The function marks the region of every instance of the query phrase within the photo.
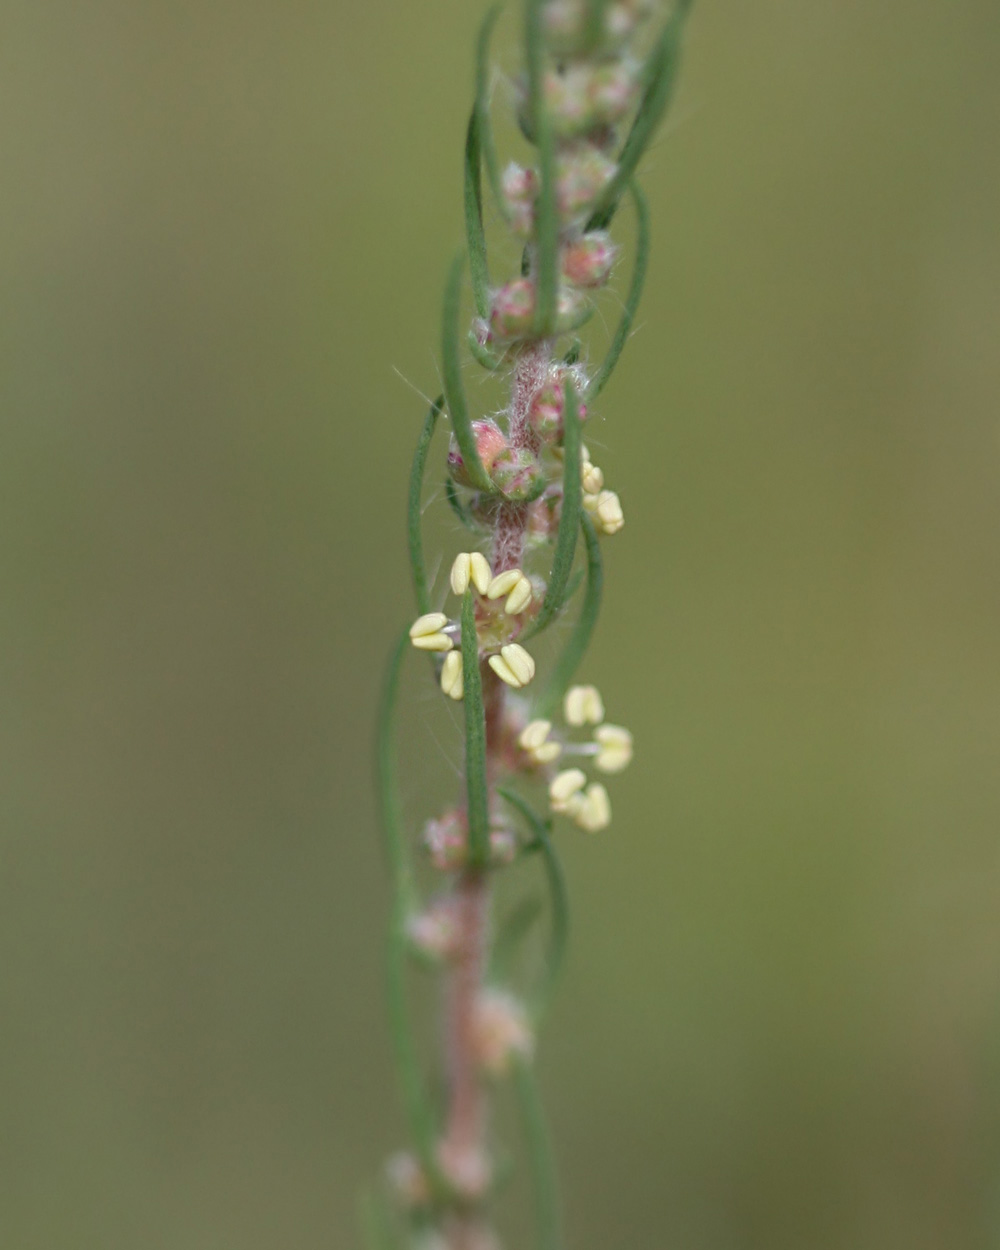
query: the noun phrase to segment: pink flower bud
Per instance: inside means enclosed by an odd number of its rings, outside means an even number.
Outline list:
[[[557,196],[559,209],[564,220],[571,220],[586,215],[615,173],[616,164],[591,143],[577,145],[557,161]]]
[[[529,278],[520,278],[508,283],[497,291],[494,297],[490,320],[491,336],[501,339],[515,339],[525,337],[531,330],[535,309],[535,285]]]
[[[429,820],[423,830],[422,841],[434,867],[441,871],[452,871],[462,867],[467,860],[467,826],[463,815],[458,809],[451,809],[442,814],[440,818]]]
[[[562,267],[564,278],[577,286],[589,288],[602,286],[606,281],[619,250],[605,231],[595,231],[579,237],[565,247],[562,254]]]
[[[489,475],[497,458],[508,446],[506,438],[496,423],[490,420],[480,420],[471,422],[476,444],[477,452],[485,470]],[[453,479],[461,485],[474,486],[468,475],[461,452],[456,441],[452,437],[448,453],[448,470]]]
[[[459,934],[458,918],[454,901],[451,897],[445,896],[432,901],[426,910],[411,917],[407,924],[407,933],[411,942],[422,954],[434,961],[441,961],[449,958],[456,952]]]
[[[498,455],[491,470],[492,479],[506,498],[513,501],[525,501],[537,496],[544,487],[544,481],[539,463],[535,455],[527,448],[507,448]]]
[[[474,1043],[478,1060],[484,1070],[494,1076],[501,1076],[509,1071],[512,1059],[516,1054],[529,1059],[533,1051],[534,1039],[525,1008],[511,995],[498,989],[484,989],[476,1001],[474,1020]]]
[[[592,97],[591,74],[590,66],[569,66],[561,72],[549,72],[544,79],[544,96],[554,134],[561,139],[572,138],[585,133],[600,119],[595,113]]]
[[[601,66],[594,70],[588,82],[588,100],[595,124],[613,125],[624,117],[636,102],[638,80],[637,65],[631,61],[617,61]]]
[[[586,381],[580,368],[564,365],[558,365],[551,369],[547,381],[536,394],[529,409],[528,420],[536,435],[544,442],[550,444],[561,444],[563,433],[564,387],[567,376],[572,377],[578,396],[582,391]],[[579,416],[582,422],[586,416],[586,406],[579,403]]]

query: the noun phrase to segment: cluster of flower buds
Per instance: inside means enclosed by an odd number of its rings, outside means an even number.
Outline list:
[[[655,6],[648,0],[612,0],[599,12],[596,30],[592,17],[593,5],[586,0],[549,0],[543,11],[545,35],[551,52],[562,59],[605,54],[616,51],[631,39],[642,19],[649,16]]]
[[[608,774],[620,772],[631,762],[633,749],[632,734],[624,727],[606,723],[603,700],[595,686],[570,687],[563,702],[563,718],[568,728],[593,728],[591,741],[577,742],[554,734],[552,722],[544,719],[531,720],[519,733],[517,741],[529,767],[548,771],[555,762],[569,756],[590,758],[599,771]],[[610,801],[605,787],[597,782],[589,784],[583,769],[573,766],[549,775],[550,808],[555,813],[568,815],[581,828],[593,833],[607,826],[611,817]]]
[[[586,376],[580,364],[571,366],[560,362],[551,366],[543,384],[534,395],[528,411],[528,422],[534,434],[542,444],[557,448],[562,445],[564,430],[565,385],[569,380],[578,396],[585,392]],[[581,401],[578,405],[578,416],[582,423],[587,417],[587,407]]]
[[[536,498],[545,488],[545,480],[536,455],[528,447],[513,447],[494,420],[485,419],[471,422],[479,458],[497,493],[509,502],[525,502]],[[450,444],[448,455],[448,469],[453,480],[460,485],[467,486],[473,485],[457,442],[453,439]]]

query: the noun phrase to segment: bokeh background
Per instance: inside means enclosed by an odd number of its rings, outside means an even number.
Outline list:
[[[356,1246],[355,1196],[402,1138],[380,993],[386,891],[374,819],[370,743],[379,673],[393,634],[412,612],[402,533],[404,479],[435,366],[442,275],[461,237],[460,152],[471,87],[470,48],[482,6],[458,0],[406,3],[7,0],[0,39],[2,833],[0,837],[0,1229],[8,1250],[259,1250]],[[615,825],[597,839],[561,830],[575,908],[571,970],[540,1052],[574,1250],[972,1250],[1000,1246],[1000,490],[1000,78],[1000,12],[992,0],[705,1],[697,6],[672,119],[644,164],[656,241],[642,319],[588,437],[627,508],[628,528],[610,543],[607,604],[586,673],[637,737],[638,761],[614,786]],[[454,785],[457,737],[417,732],[429,700],[412,685],[417,709],[405,781],[415,823]],[[509,17],[499,37],[509,67],[517,27]]]

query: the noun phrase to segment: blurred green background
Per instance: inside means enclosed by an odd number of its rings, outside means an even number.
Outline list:
[[[67,2],[7,1],[0,40],[2,695],[0,1238],[6,1250],[255,1250],[355,1246],[355,1194],[402,1139],[379,981],[386,893],[370,780],[373,704],[389,640],[412,612],[403,541],[403,490],[425,393],[436,391],[437,320],[445,267],[461,237],[460,158],[480,3]],[[1000,1247],[1000,575],[1000,148],[1000,12],[992,0],[704,3],[697,5],[672,120],[643,165],[656,239],[641,324],[587,436],[626,508],[628,528],[608,545],[607,604],[586,672],[637,738],[637,762],[614,786],[615,824],[596,839],[562,828],[576,923],[570,973],[540,1052],[574,1250],[917,1250]],[[444,789],[423,785],[420,737],[407,758],[414,822],[450,792],[459,746],[446,727],[433,751]],[[514,21],[499,34],[511,65]]]

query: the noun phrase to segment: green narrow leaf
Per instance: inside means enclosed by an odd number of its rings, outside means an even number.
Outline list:
[[[509,209],[502,190],[502,181],[494,139],[490,115],[489,88],[489,49],[492,33],[501,11],[501,4],[496,4],[488,11],[481,25],[477,41],[475,82],[476,96],[475,108],[478,120],[478,133],[482,155],[493,196],[499,210],[505,219],[509,220]]]
[[[438,417],[444,404],[444,396],[439,396],[430,407],[418,440],[411,469],[408,500],[408,542],[412,575],[419,614],[425,614],[431,611],[428,582],[423,548],[421,506],[423,482],[428,452]]]
[[[442,319],[442,365],[444,394],[451,420],[453,432],[459,447],[468,476],[477,489],[491,492],[494,488],[480,460],[468,411],[461,375],[460,344],[458,327],[461,308],[461,282],[465,258],[460,254],[452,264],[446,287]]]
[[[447,501],[460,522],[469,529],[475,529],[474,523],[459,497],[454,483],[449,476],[445,481],[445,492]]]
[[[580,450],[581,440],[578,401],[571,378],[567,377],[564,384],[563,455],[563,494],[561,514],[552,567],[544,600],[540,611],[534,623],[526,633],[525,638],[533,637],[547,627],[564,605],[573,562],[581,513],[582,492]]]
[[[545,48],[543,18],[543,0],[528,0],[526,7],[525,41],[528,73],[528,108],[529,122],[539,156],[539,176],[540,182],[535,214],[535,250],[534,267],[536,290],[534,329],[539,338],[549,336],[554,332],[557,307],[559,259],[559,227],[557,199],[555,145],[551,120],[544,102]]]
[[[529,1156],[537,1232],[537,1250],[561,1250],[562,1240],[557,1181],[548,1134],[532,1067],[529,1060],[518,1058],[513,1069],[513,1078]]]
[[[568,893],[560,860],[550,837],[550,827],[517,792],[499,785],[496,791],[519,812],[534,835],[535,842],[530,849],[537,849],[541,853],[545,867],[552,916],[550,940],[543,980],[533,996],[533,1013],[537,1021],[545,1014],[563,969],[568,942],[569,924]]]
[[[613,371],[631,331],[642,294],[647,268],[650,245],[650,221],[646,198],[634,179],[628,186],[635,204],[637,220],[636,255],[631,280],[622,315],[614,337],[602,365],[589,383],[586,393],[587,402],[593,401],[603,390]]]
[[[489,858],[489,816],[486,762],[486,736],[478,642],[475,624],[475,612],[472,591],[467,589],[463,600],[461,623],[465,724],[465,764],[470,868],[485,869]]]
[[[481,165],[481,150],[478,109],[474,107],[469,119],[466,138],[464,166],[464,207],[467,243],[471,278],[476,309],[479,316],[485,319],[489,313],[489,278],[482,210]]]
[[[690,0],[675,7],[647,61],[645,69],[645,88],[634,120],[618,158],[618,168],[599,199],[587,224],[587,230],[606,228],[616,212],[620,199],[668,106],[680,63],[681,38],[685,19],[690,8]]]
[[[603,567],[599,541],[592,520],[583,512],[581,518],[587,558],[587,586],[580,612],[567,642],[554,667],[544,692],[538,701],[538,716],[551,719],[555,715],[583,657],[586,653],[600,609],[603,585]]]
[[[410,645],[408,631],[403,631],[389,662],[379,713],[377,732],[377,774],[381,821],[386,855],[390,872],[393,899],[387,948],[387,991],[389,1022],[398,1079],[415,1146],[430,1177],[438,1175],[434,1154],[435,1127],[433,1114],[414,1041],[406,993],[407,922],[414,896],[412,870],[402,832],[402,819],[396,774],[394,737],[395,712],[402,661]]]
[[[495,356],[477,340],[474,332],[470,331],[467,337],[467,344],[470,352],[480,365],[491,372],[500,368],[504,363],[503,359]]]

